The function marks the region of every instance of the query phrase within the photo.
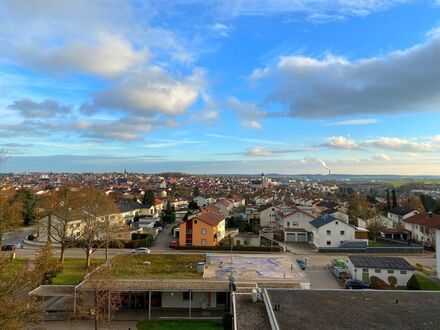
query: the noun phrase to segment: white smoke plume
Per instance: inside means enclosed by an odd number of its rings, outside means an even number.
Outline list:
[[[330,168],[328,167],[326,162],[322,159],[318,157],[306,157],[305,160],[306,162],[313,163],[317,164],[330,171]]]

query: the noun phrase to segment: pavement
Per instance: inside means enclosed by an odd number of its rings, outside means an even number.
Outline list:
[[[311,267],[311,269],[307,271],[310,281],[311,289],[341,289],[342,285],[338,282],[336,278],[330,271],[327,267],[320,266],[318,267]]]
[[[44,328],[48,330],[84,330],[95,329],[93,321],[50,321],[44,323]],[[99,325],[99,329],[118,330],[137,330],[136,326],[137,322],[135,321],[112,321],[110,324],[102,323]]]

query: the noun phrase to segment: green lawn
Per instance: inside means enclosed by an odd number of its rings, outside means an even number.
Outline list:
[[[375,241],[369,240],[368,245],[370,247],[386,247],[390,246],[383,242],[379,241]]]
[[[221,321],[211,320],[151,320],[147,321],[142,321],[138,322],[137,327],[138,330],[167,330],[171,329],[186,330],[219,330],[223,328]]]
[[[118,278],[173,278],[177,279],[190,278],[202,278],[202,274],[197,272],[197,262],[204,261],[205,257],[202,255],[186,254],[182,255],[172,254],[152,254],[148,255],[140,254],[135,255],[120,255],[113,258],[112,261],[111,273],[113,277]],[[151,261],[150,265],[143,264],[144,261]]]
[[[79,284],[83,279],[87,272],[85,268],[85,258],[65,258],[63,266],[63,270],[59,273],[57,275],[53,280],[53,284],[58,285],[70,285]],[[93,259],[92,257],[91,264],[93,269],[100,264],[104,263],[105,259]]]
[[[440,286],[439,284],[424,277],[420,275],[416,275],[418,281],[420,285],[421,290],[436,291],[440,291]]]

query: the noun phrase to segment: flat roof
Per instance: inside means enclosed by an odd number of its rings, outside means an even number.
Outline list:
[[[353,256],[349,256],[350,261],[352,262],[355,267],[364,268],[390,269],[405,270],[414,270],[413,266],[410,265],[404,258],[400,257],[375,256],[367,256],[355,255]]]
[[[276,303],[280,305],[280,309],[273,312],[280,330],[303,329],[320,329],[324,327],[335,329],[351,329],[359,327],[365,329],[438,329],[440,322],[439,306],[440,302],[440,292],[424,291],[368,291],[346,290],[307,290],[265,289],[273,308]],[[254,328],[244,327],[238,330]]]
[[[271,327],[269,319],[264,302],[261,301],[257,302],[252,302],[252,295],[243,293],[242,294],[238,293],[239,294],[235,294],[235,302],[236,314],[237,330],[244,329],[260,330],[264,330],[271,329]]]

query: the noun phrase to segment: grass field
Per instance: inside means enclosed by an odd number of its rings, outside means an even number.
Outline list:
[[[424,277],[420,275],[416,275],[418,281],[420,285],[421,290],[436,291],[440,291],[440,286],[439,284]]]
[[[117,256],[112,259],[112,263],[111,272],[113,277],[120,278],[172,278],[176,279],[183,278],[202,278],[202,274],[197,273],[197,262],[204,261],[204,255],[184,254],[186,255],[169,254],[143,255],[139,254],[137,255],[123,255]],[[150,265],[143,264],[144,261],[149,261]]]
[[[223,329],[222,321],[208,320],[151,320],[147,321],[140,321],[137,325],[137,329],[142,330],[167,330],[171,329],[186,330],[218,330]]]
[[[70,285],[79,284],[83,279],[87,272],[85,268],[85,258],[66,258],[64,261],[63,270],[59,273],[57,275],[53,280],[53,285]],[[104,259],[92,259],[91,261],[92,269],[103,263],[104,263]]]

